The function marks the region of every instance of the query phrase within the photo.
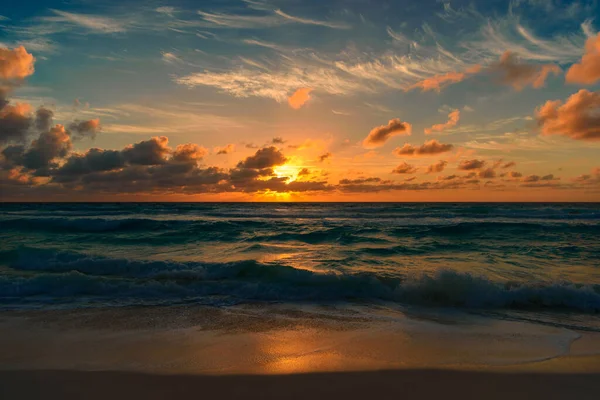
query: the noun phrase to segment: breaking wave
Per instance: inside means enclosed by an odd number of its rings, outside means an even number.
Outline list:
[[[218,263],[156,261],[132,260],[32,248],[23,248],[15,251],[0,252],[0,262],[6,266],[0,277],[0,303],[34,302],[48,306],[56,302],[77,304],[81,299],[122,304],[151,303],[176,303],[184,301],[221,302],[278,301],[284,302],[305,301],[393,301],[410,305],[488,309],[511,309],[572,311],[595,313],[600,312],[600,285],[586,285],[569,282],[496,282],[487,278],[443,268],[432,275],[408,276],[360,272],[352,273],[320,272],[294,268],[287,265],[262,263],[252,260]]]

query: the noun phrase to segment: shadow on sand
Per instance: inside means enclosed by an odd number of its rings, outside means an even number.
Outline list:
[[[600,395],[600,374],[489,373],[436,370],[401,370],[391,371],[322,373],[287,375],[227,375],[223,376],[191,375],[157,375],[129,372],[31,371],[0,371],[0,398],[4,400],[21,399],[99,399],[106,400],[129,399],[182,399],[187,398],[210,399],[365,399],[369,400],[392,399],[500,399],[508,400],[527,399],[598,399]]]

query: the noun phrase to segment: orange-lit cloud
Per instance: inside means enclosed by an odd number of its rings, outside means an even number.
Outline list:
[[[460,119],[460,110],[454,110],[448,114],[448,120],[446,123],[438,124],[433,125],[431,128],[426,128],[424,131],[425,134],[430,134],[434,132],[441,132],[453,127],[457,125]]]
[[[313,89],[309,88],[300,88],[293,93],[288,99],[288,103],[292,109],[296,109],[300,108],[310,100],[310,94]]]
[[[4,80],[21,80],[33,74],[34,72],[34,68],[35,58],[30,54],[26,50],[22,45],[12,50],[0,47],[0,78]]]
[[[403,162],[397,166],[392,172],[392,173],[401,174],[413,174],[418,170],[414,166],[409,164],[405,162]]]
[[[600,92],[591,92],[583,89],[568,98],[564,104],[561,100],[548,101],[542,106],[536,109],[536,118],[541,131],[542,135],[563,135],[578,140],[600,140]]]
[[[570,83],[587,84],[591,85],[600,80],[600,32],[596,36],[588,39],[585,46],[585,53],[580,62],[571,66],[567,72],[566,77],[566,81]]]
[[[448,162],[444,160],[440,160],[439,162],[429,165],[427,169],[427,173],[438,173],[443,171],[448,163]]]
[[[187,144],[178,145],[173,153],[173,159],[179,161],[196,161],[202,159],[209,151],[205,148],[196,144],[189,143]]]
[[[215,147],[213,150],[216,155],[223,155],[232,153],[235,149],[235,145],[233,144],[227,144],[226,146],[222,147]]]
[[[431,77],[418,82],[411,86],[408,90],[420,88],[423,92],[428,91],[436,91],[440,92],[443,87],[460,82],[464,80],[471,75],[479,73],[483,68],[479,65],[475,65],[462,72],[451,72]]]
[[[464,160],[459,163],[458,168],[460,170],[471,170],[480,169],[487,163],[483,160],[475,159],[471,160]]]
[[[73,138],[78,139],[88,136],[93,139],[94,139],[101,128],[99,119],[91,119],[93,120],[79,121],[75,121],[70,124],[68,128]]]
[[[517,90],[521,90],[529,85],[535,88],[540,88],[544,86],[546,80],[551,73],[557,75],[561,73],[561,69],[557,65],[551,64],[540,65],[528,64],[521,62],[517,55],[511,51],[507,51],[501,56],[500,61],[490,67],[490,71],[499,75],[501,83],[511,86]]]
[[[399,156],[427,156],[434,155],[450,151],[455,147],[451,144],[443,144],[434,139],[432,140],[426,141],[423,145],[415,147],[406,142],[402,147],[395,148],[394,153]]]
[[[373,128],[363,142],[363,147],[368,148],[373,148],[382,146],[389,139],[394,136],[403,135],[410,135],[412,131],[412,125],[407,122],[402,122],[400,119],[396,118],[389,121],[387,125],[383,125]]]

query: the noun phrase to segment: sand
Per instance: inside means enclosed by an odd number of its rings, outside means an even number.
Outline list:
[[[383,307],[366,311],[359,306],[330,307],[271,305],[216,308],[198,306],[72,310],[3,311],[0,317],[0,399],[173,399],[177,398],[316,399],[456,398],[461,399],[597,399],[600,393],[600,334],[557,326],[493,319],[460,312],[421,310],[417,312]]]

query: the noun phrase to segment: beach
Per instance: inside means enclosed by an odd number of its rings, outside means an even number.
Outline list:
[[[295,306],[288,305],[235,307],[227,310],[194,306],[105,310],[21,311],[3,312],[0,321],[0,382],[2,398],[13,399],[56,398],[166,398],[204,396],[211,398],[326,398],[342,396],[350,399],[367,397],[462,398],[594,398],[600,388],[600,337],[599,333],[516,321],[499,321],[473,314],[427,310],[404,312],[393,306],[367,307],[347,304],[343,307]]]
[[[600,280],[597,261],[598,204],[423,205],[419,204],[84,204],[4,205],[0,219],[0,237],[5,245],[0,254],[0,397],[4,399],[68,398],[172,398],[180,396],[219,398],[399,398],[592,398],[600,389]]]

